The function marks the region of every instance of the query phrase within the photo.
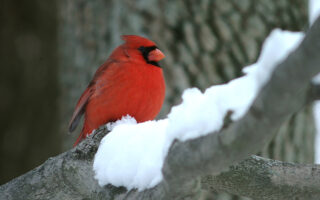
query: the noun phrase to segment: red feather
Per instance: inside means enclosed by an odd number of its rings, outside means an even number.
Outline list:
[[[83,113],[85,116],[84,125],[81,133],[74,145],[75,146],[95,129],[104,124],[110,122],[115,121],[128,114],[133,117],[139,122],[153,120],[159,112],[163,104],[165,93],[165,85],[162,70],[156,63],[165,57],[160,50],[156,48],[155,43],[145,38],[138,36],[128,35],[121,38],[126,42],[115,49],[111,55],[104,64],[99,67],[89,85],[80,98],[77,104],[69,125],[69,131],[72,132],[78,124],[79,120]]]

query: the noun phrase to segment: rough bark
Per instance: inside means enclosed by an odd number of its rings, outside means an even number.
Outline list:
[[[169,151],[163,167],[164,180],[154,188],[140,192],[133,190],[128,192],[123,188],[116,188],[110,185],[103,188],[98,186],[92,175],[92,159],[102,136],[107,132],[103,129],[91,136],[74,149],[49,160],[41,166],[18,178],[0,187],[0,199],[84,199],[195,199],[199,193],[199,188],[217,191],[226,191],[233,194],[244,195],[258,199],[318,199],[320,191],[320,167],[316,165],[307,165],[287,163],[255,157],[245,160],[250,154],[258,152],[262,145],[270,141],[276,131],[293,113],[297,112],[309,101],[310,89],[310,81],[320,70],[320,57],[316,55],[320,50],[320,17],[296,51],[290,54],[286,60],[278,65],[269,81],[259,93],[256,99],[245,116],[219,132],[184,142],[175,141]],[[202,181],[198,183],[201,175]]]
[[[314,177],[319,177],[320,173],[320,166],[316,165],[296,164],[267,159],[261,157],[253,156],[238,164],[233,166],[232,166],[226,171],[217,176],[204,176],[201,180],[201,187],[206,190],[221,191],[239,194],[245,196],[255,197],[255,199],[319,199],[320,193],[319,189],[320,179]]]

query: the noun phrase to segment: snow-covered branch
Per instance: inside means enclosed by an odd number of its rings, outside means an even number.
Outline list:
[[[277,161],[262,159],[255,157],[245,161],[241,161],[260,150],[262,146],[270,140],[275,132],[285,120],[304,106],[308,101],[308,96],[310,89],[310,81],[320,70],[320,57],[318,53],[320,49],[320,19],[318,19],[307,34],[303,41],[293,53],[275,69],[270,79],[260,92],[247,113],[239,120],[231,124],[215,134],[209,134],[195,139],[184,141],[175,141],[169,151],[163,167],[163,180],[155,187],[141,192],[134,190],[128,192],[122,187],[118,188],[113,186],[100,187],[94,178],[92,168],[93,158],[101,138],[107,131],[103,129],[93,136],[91,136],[76,148],[50,159],[40,166],[0,187],[0,199],[126,199],[180,199],[184,197],[191,196],[198,190],[200,177],[202,177],[202,189],[225,191],[235,194],[245,195],[251,197],[260,197],[262,193],[264,199],[274,199],[278,197],[277,191],[283,192],[281,199],[290,199],[307,195],[311,198],[320,192],[319,184],[320,180],[319,166],[302,165],[282,163]],[[235,177],[239,171],[243,172],[243,179],[250,182],[236,181]],[[261,185],[279,188],[277,190],[266,189],[261,192]],[[255,179],[257,175],[263,184]],[[280,187],[289,189],[281,191]],[[295,193],[291,190],[299,188]],[[247,170],[251,170],[249,174]]]
[[[316,55],[320,48],[320,40],[318,36],[320,33],[320,19],[318,18],[307,34],[303,41],[295,51],[291,53],[285,61],[279,64],[273,73],[269,81],[260,92],[253,104],[245,116],[217,134],[212,134],[196,139],[185,142],[177,142],[173,144],[166,160],[163,171],[165,182],[168,188],[172,187],[176,188],[187,180],[192,180],[200,176],[219,173],[226,169],[231,165],[244,159],[250,155],[259,151],[263,145],[270,141],[273,135],[283,122],[291,116],[295,112],[299,111],[305,104],[310,85],[311,80],[316,74],[320,72],[320,57]],[[168,190],[168,193],[174,193],[173,196],[179,194],[179,190]]]

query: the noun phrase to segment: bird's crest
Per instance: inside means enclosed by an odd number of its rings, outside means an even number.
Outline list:
[[[156,44],[150,40],[146,38],[140,36],[134,35],[122,35],[121,38],[126,42],[125,45],[130,47],[133,48],[138,48],[142,46],[146,47],[151,46],[156,46]]]

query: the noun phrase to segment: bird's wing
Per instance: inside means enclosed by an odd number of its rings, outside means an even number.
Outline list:
[[[95,88],[94,86],[96,82],[97,79],[102,75],[104,71],[106,71],[109,66],[115,63],[117,63],[117,61],[112,59],[108,59],[105,63],[98,68],[92,80],[89,84],[87,88],[83,93],[80,98],[76,106],[75,110],[69,123],[69,132],[73,132],[79,123],[80,120],[82,115],[84,114],[86,105],[88,102],[88,101],[94,92]]]
[[[88,87],[81,96],[76,106],[75,110],[69,123],[69,132],[73,132],[77,126],[81,118],[81,117],[85,110],[85,107],[90,97],[93,93],[93,89],[90,87]]]

